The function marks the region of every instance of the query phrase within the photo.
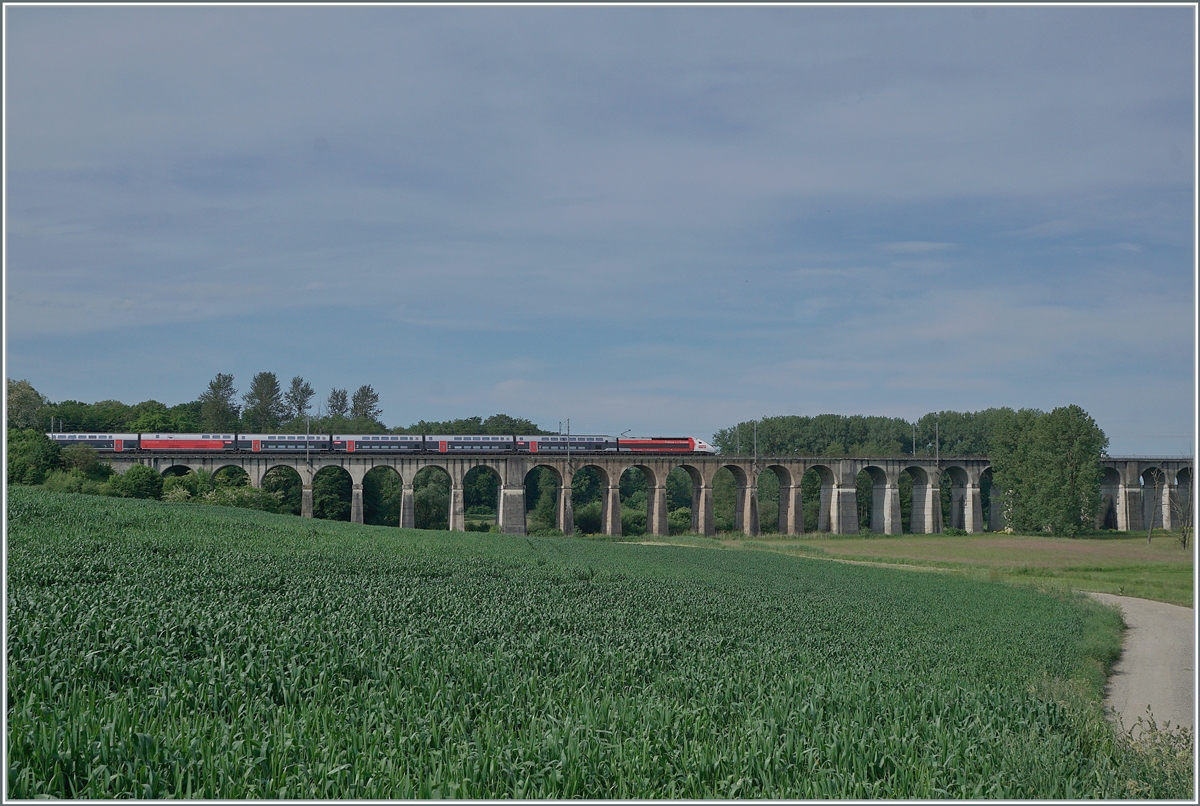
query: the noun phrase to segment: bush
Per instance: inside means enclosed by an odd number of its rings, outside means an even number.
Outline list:
[[[646,531],[646,512],[641,510],[622,510],[622,533],[626,536],[637,536],[644,535]]]
[[[53,492],[101,495],[106,493],[106,487],[103,483],[87,477],[84,473],[77,469],[68,471],[54,470],[48,474],[43,484],[44,488]]]
[[[59,445],[46,437],[44,433],[30,429],[22,430],[8,429],[7,460],[7,483],[34,485],[42,483],[49,472],[59,466],[61,450]]]
[[[969,533],[965,529],[957,527],[947,527],[942,530],[942,534],[949,536],[965,536]]]
[[[253,509],[273,513],[280,513],[283,507],[283,493],[276,491],[270,491],[260,488],[238,486],[224,487],[219,487],[207,493],[196,502],[205,504]]]
[[[575,531],[582,534],[598,534],[603,530],[601,502],[597,500],[574,509]]]
[[[163,493],[164,479],[158,472],[147,466],[138,464],[132,467],[122,475],[115,476],[108,482],[109,494],[117,497],[151,499],[160,499]]]
[[[690,507],[680,507],[670,512],[668,516],[669,529],[671,534],[677,534],[686,533],[690,531],[692,527],[692,515]]]
[[[85,476],[96,481],[103,481],[108,479],[114,472],[109,464],[99,462],[97,449],[85,444],[74,444],[62,449],[60,453],[60,466],[66,470],[78,470]]]

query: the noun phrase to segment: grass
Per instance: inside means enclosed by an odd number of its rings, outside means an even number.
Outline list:
[[[1120,623],[1115,611],[1078,597],[961,578],[812,560],[759,551],[703,551],[577,539],[414,531],[299,519],[245,510],[69,495],[13,486],[8,508],[8,797],[399,798],[1073,798],[1191,797],[1191,750],[1168,736],[1161,748],[1139,748],[1112,731],[1099,706],[1101,672],[1118,651]]]
[[[1144,535],[1103,535],[1079,539],[995,534],[972,535],[964,537],[938,535],[866,536],[809,535],[798,537],[765,536],[755,539],[731,534],[711,538],[693,535],[680,535],[667,538],[639,538],[678,545],[765,550],[800,556],[926,569],[982,579],[1071,590],[1104,592],[1150,599],[1193,608],[1193,552],[1181,550],[1177,534],[1158,531],[1148,546]]]

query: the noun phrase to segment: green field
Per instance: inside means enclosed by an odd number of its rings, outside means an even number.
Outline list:
[[[934,570],[976,578],[1067,590],[1096,591],[1144,598],[1193,607],[1193,550],[1182,550],[1177,533],[1157,532],[1148,546],[1145,534],[1076,538],[987,534],[959,537],[942,535],[862,536],[811,535],[797,538],[773,536],[750,539],[735,534],[711,538],[684,535],[647,540],[697,547],[752,549],[774,551],[801,556]]]
[[[531,798],[819,798],[823,797],[1188,798],[1192,792],[1190,741],[1139,749],[1112,731],[1099,707],[1098,668],[1117,652],[1120,622],[1115,612],[1077,597],[952,576],[827,562],[758,551],[710,551],[574,539],[412,531],[309,520],[234,509],[57,494],[10,486],[8,513],[8,797]]]

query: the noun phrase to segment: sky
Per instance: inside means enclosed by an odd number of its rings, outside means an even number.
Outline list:
[[[323,401],[332,388],[374,387],[388,426],[503,412],[552,428],[570,418],[572,433],[702,436],[741,421],[772,415],[867,414],[914,419],[932,411],[1083,406],[1110,437],[1110,454],[1191,455],[1195,432],[1196,258],[1195,10],[1183,7],[49,7],[5,5],[5,359],[8,378],[28,380],[50,400],[194,401],[217,373],[231,373],[243,393],[257,371],[307,379]]]

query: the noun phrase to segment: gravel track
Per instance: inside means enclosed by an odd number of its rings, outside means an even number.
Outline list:
[[[1144,599],[1101,593],[1090,593],[1097,601],[1118,606],[1129,629],[1125,633],[1122,655],[1114,666],[1109,680],[1106,703],[1115,722],[1125,731],[1135,728],[1138,717],[1146,717],[1148,707],[1158,726],[1194,728],[1195,658],[1195,613],[1194,609]]]

